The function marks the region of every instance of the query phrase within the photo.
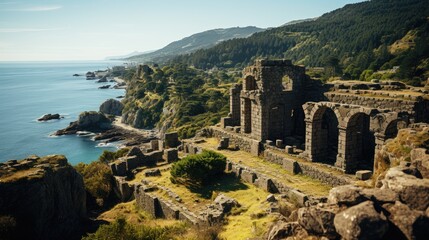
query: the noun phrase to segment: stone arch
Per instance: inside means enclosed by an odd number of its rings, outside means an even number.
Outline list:
[[[335,164],[338,152],[338,139],[339,133],[338,124],[338,118],[335,112],[330,107],[321,105],[314,112],[312,119],[311,132],[312,130],[311,139],[311,157],[313,161],[324,162],[330,164]]]
[[[249,91],[254,90],[256,90],[256,81],[254,77],[254,76],[249,75],[244,78],[243,90]]]
[[[272,104],[269,108],[269,122],[268,126],[269,130],[269,139],[274,140],[280,139],[283,140],[285,136],[285,108],[284,104],[278,103],[274,103],[276,104]]]
[[[375,139],[374,135],[370,130],[370,117],[367,113],[363,112],[357,112],[350,116],[347,120],[346,125],[345,154],[346,172],[353,172],[359,169],[367,169],[372,170],[373,166],[375,150]]]

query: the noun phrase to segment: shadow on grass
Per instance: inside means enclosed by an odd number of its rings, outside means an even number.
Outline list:
[[[210,199],[214,191],[219,192],[227,192],[241,190],[245,190],[249,187],[242,183],[239,179],[235,177],[234,173],[226,173],[219,175],[216,179],[212,179],[210,182],[203,184],[187,184],[187,188],[192,192],[201,195],[199,196],[206,199]]]

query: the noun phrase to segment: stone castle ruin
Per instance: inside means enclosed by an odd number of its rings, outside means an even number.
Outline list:
[[[305,74],[305,67],[296,66],[287,60],[258,60],[254,65],[244,69],[242,83],[234,85],[230,90],[230,115],[222,119],[221,126],[227,133],[228,138],[239,147],[259,155],[264,149],[273,147],[288,153],[298,154],[309,161],[329,164],[348,173],[353,173],[361,169],[373,170],[374,156],[387,140],[396,136],[399,129],[418,122],[429,122],[429,101],[427,97],[427,91],[421,88],[414,88],[399,82],[390,81],[378,82],[340,81],[322,85],[320,81],[313,80]]]

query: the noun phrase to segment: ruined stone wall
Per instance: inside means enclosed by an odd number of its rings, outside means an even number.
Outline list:
[[[260,142],[249,137],[239,134],[233,132],[229,132],[223,129],[216,127],[209,127],[212,131],[212,136],[210,137],[214,137],[220,139],[223,137],[228,137],[229,139],[229,145],[232,146],[236,146],[241,150],[248,152],[256,156],[258,156],[262,150],[262,147]]]
[[[264,159],[271,162],[281,165],[287,170],[293,174],[297,174],[300,173],[327,184],[334,186],[346,185],[351,183],[350,179],[346,177],[342,176],[338,174],[338,175],[333,174],[334,170],[331,172],[323,171],[318,168],[317,164],[308,164],[301,162],[295,160],[276,153],[271,150],[264,150]]]
[[[415,107],[416,101],[410,100],[387,98],[363,96],[349,94],[345,94],[334,92],[328,92],[324,94],[331,102],[335,102],[345,104],[361,105],[362,106],[380,109],[389,109],[395,111],[401,112],[402,111],[413,112]]]
[[[264,174],[262,174],[251,168],[229,161],[227,163],[227,171],[230,171],[235,174],[235,176],[243,181],[254,185],[259,188],[271,193],[280,193],[285,195],[291,200],[295,202],[301,206],[305,206],[308,200],[314,200],[313,198],[303,193],[298,190],[285,185],[279,181],[275,179],[269,177]]]
[[[171,201],[160,198],[149,192],[145,192],[143,185],[136,185],[135,188],[135,193],[136,203],[138,207],[147,212],[154,218],[165,218],[170,219],[181,220],[193,225],[204,224],[204,220],[200,219],[193,213],[186,209],[179,206],[175,204]]]
[[[230,90],[230,110],[232,122],[231,121],[232,126],[238,126],[240,125],[241,117],[241,110],[240,97],[240,93],[242,89],[242,85],[240,84],[235,84]]]

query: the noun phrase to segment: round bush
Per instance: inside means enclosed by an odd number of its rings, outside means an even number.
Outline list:
[[[226,157],[221,154],[217,153],[213,151],[208,151],[204,150],[201,154],[190,155],[182,159],[174,164],[171,169],[171,176],[174,181],[181,179],[196,183],[205,183],[212,179],[216,176],[223,173],[225,169],[226,165]]]

